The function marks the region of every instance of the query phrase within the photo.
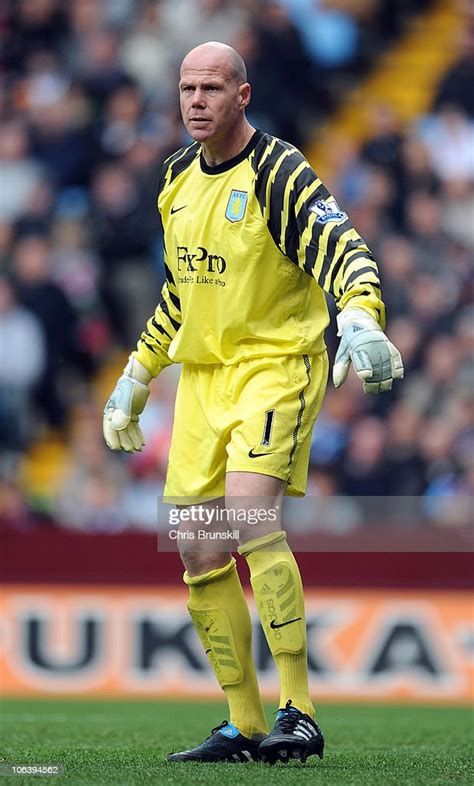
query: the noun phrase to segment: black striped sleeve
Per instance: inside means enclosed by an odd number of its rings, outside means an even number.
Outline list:
[[[160,302],[157,307],[154,314],[148,321],[145,329],[141,335],[134,356],[143,363],[153,376],[157,375],[163,368],[171,363],[168,354],[168,349],[182,322],[180,301],[178,295],[173,292],[175,282],[171,284],[168,277],[162,289]],[[165,271],[169,270],[165,263]]]
[[[186,148],[182,148],[175,153],[166,160],[164,166],[165,172],[163,180],[163,187],[167,186],[171,183],[183,172],[187,169],[199,154],[201,148],[199,143],[195,142]]]
[[[341,309],[347,306],[363,308],[370,311],[381,324],[385,324],[385,310],[381,298],[379,274],[376,261],[366,244],[352,225],[346,213],[342,210],[329,192],[324,187],[319,189],[304,206],[300,217],[306,222],[299,251],[304,260],[305,270],[313,276],[321,287],[335,298],[337,307]]]
[[[136,350],[133,354],[150,372],[153,376],[157,376],[163,368],[172,363],[167,352],[171,343],[182,323],[181,306],[178,288],[171,270],[168,264],[166,247],[163,235],[165,282],[162,288],[160,301],[152,317],[148,320],[147,324],[138,341]],[[199,153],[200,147],[196,142],[190,146],[179,150],[167,159],[163,164],[158,186],[158,202],[161,193],[173,180],[189,166]]]
[[[351,224],[347,215],[340,207],[301,153],[290,145],[279,140],[271,147],[266,136],[267,146],[262,152],[258,164],[255,188],[257,197],[262,213],[274,242],[281,252],[316,280],[322,289],[334,296],[339,310],[347,306],[364,308],[373,313],[380,323],[384,325],[384,307],[381,299],[378,269],[373,256],[363,240]]]

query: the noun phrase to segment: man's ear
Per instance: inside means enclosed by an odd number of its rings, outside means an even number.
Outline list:
[[[240,101],[240,105],[243,109],[249,105],[251,97],[251,87],[249,83],[244,83],[239,87]]]

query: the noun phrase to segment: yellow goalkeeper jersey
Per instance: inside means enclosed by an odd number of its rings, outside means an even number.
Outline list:
[[[324,292],[332,293],[339,309],[349,305],[367,310],[384,326],[384,307],[381,300],[378,271],[373,256],[342,210],[297,148],[258,129],[244,150],[232,159],[213,168],[206,164],[198,142],[178,151],[164,162],[159,188],[158,207],[163,222],[166,279],[161,300],[140,339],[134,356],[155,376],[170,362],[232,365],[249,358],[318,353],[324,349],[324,332],[329,320]]]

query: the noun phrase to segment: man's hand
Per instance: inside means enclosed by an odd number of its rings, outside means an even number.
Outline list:
[[[130,357],[123,374],[119,379],[115,388],[104,409],[103,430],[105,440],[109,448],[113,450],[123,450],[127,452],[141,451],[145,443],[138,421],[147,401],[150,392],[148,385],[151,380],[152,376],[142,364],[134,358]]]
[[[342,311],[337,317],[338,331],[341,341],[336,356],[333,371],[333,381],[336,388],[340,387],[344,382],[347,376],[351,359],[358,377],[363,381],[364,392],[374,394],[390,390],[394,380],[402,378],[404,373],[403,365],[400,353],[388,339],[374,318],[362,309],[355,308]]]

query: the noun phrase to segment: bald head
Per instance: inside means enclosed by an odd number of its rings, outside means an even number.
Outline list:
[[[184,59],[181,66],[181,76],[188,70],[198,70],[210,69],[221,74],[227,80],[236,82],[239,86],[247,82],[247,75],[245,63],[242,58],[236,50],[230,46],[219,42],[207,42],[196,47],[189,52]]]
[[[207,42],[191,50],[185,57],[181,66],[179,87],[181,111],[185,127],[192,138],[200,143],[208,154],[207,162],[213,166],[222,161],[227,160],[242,150],[254,130],[246,119],[245,112],[251,97],[251,88],[247,81],[245,65],[240,55],[230,46],[217,42]]]

